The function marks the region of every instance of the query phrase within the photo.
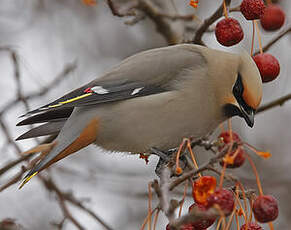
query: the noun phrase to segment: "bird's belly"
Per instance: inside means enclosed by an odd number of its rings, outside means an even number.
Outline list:
[[[111,116],[100,114],[100,129],[97,136],[96,144],[110,151],[117,151],[137,153],[148,152],[152,146],[162,150],[167,150],[178,146],[185,137],[200,137],[212,131],[221,122],[221,118],[215,113],[212,114],[210,109],[204,116],[205,111],[201,111],[202,108],[198,107],[194,109],[188,106],[177,109],[176,107],[171,106],[171,103],[162,104],[150,103],[141,105],[141,103],[136,103],[132,104],[124,101],[122,106],[118,106],[111,108],[111,112],[116,113],[114,121],[107,118]],[[155,106],[161,106],[158,110]],[[133,107],[138,104],[138,108]],[[104,111],[109,112],[106,109]]]

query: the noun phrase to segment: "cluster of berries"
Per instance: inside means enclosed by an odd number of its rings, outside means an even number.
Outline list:
[[[215,208],[222,212],[224,216],[228,216],[233,212],[238,212],[239,209],[236,210],[235,194],[234,192],[217,185],[216,178],[212,176],[201,176],[192,183],[192,195],[194,202],[189,208],[189,213],[194,209],[198,210],[203,213],[211,208]],[[246,154],[240,138],[236,133],[227,131],[220,134],[219,137],[222,143],[218,147],[221,152],[225,147],[231,143],[237,143],[238,147],[221,160],[220,165],[229,168],[236,168],[242,166],[246,158]],[[278,216],[278,205],[276,199],[270,195],[265,195],[261,194],[252,201],[252,211],[256,220],[261,223],[267,223],[275,220]],[[203,219],[186,224],[181,227],[182,230],[205,230],[215,223],[216,217]],[[257,222],[247,222],[240,227],[240,230],[264,230]],[[169,223],[165,230],[170,230]]]
[[[285,19],[285,13],[278,5],[270,4],[266,6],[265,5],[263,0],[243,0],[240,6],[240,10],[241,12],[247,20],[255,20],[260,19],[261,24],[263,28],[267,31],[273,31],[277,30],[283,26]],[[225,46],[231,46],[236,44],[240,42],[244,37],[244,33],[239,23],[235,18],[227,17],[217,23],[215,31],[216,38],[219,43]],[[261,75],[263,82],[268,82],[274,80],[278,76],[280,71],[280,67],[279,63],[275,57],[270,54],[265,53],[261,53],[253,57],[255,62],[257,65]]]

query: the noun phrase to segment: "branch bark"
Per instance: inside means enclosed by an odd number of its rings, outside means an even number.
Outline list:
[[[258,114],[262,112],[266,111],[273,108],[277,106],[281,106],[287,101],[291,99],[291,94],[289,94],[287,95],[282,97],[275,100],[260,107],[259,108],[256,113]]]

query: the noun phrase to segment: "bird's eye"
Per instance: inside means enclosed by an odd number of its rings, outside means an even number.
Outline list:
[[[243,92],[243,86],[241,76],[239,73],[235,84],[233,88],[233,94],[236,96],[241,96]]]

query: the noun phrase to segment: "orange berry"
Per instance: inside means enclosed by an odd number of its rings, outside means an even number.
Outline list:
[[[199,204],[206,204],[207,202],[207,198],[215,191],[216,185],[216,178],[212,176],[203,176],[194,181],[193,186],[192,195],[195,202]]]

